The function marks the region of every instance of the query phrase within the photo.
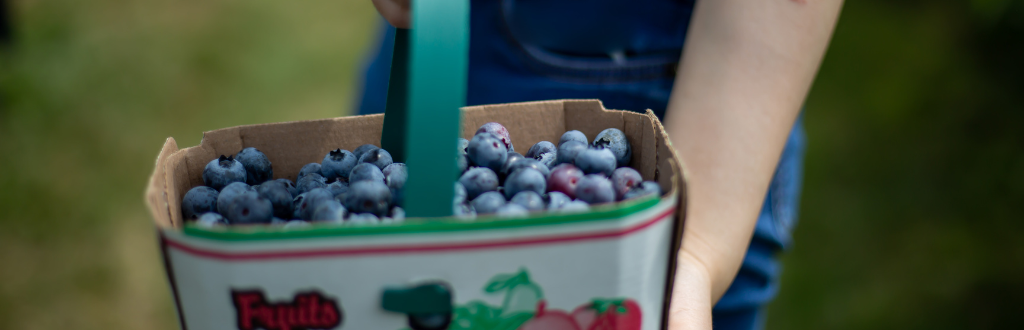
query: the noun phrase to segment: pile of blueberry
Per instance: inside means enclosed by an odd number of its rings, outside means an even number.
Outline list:
[[[408,174],[405,163],[394,163],[388,151],[367,143],[351,151],[339,149],[328,152],[320,163],[310,163],[301,168],[294,183],[286,178],[274,179],[271,163],[266,155],[254,148],[246,148],[233,156],[221,156],[206,164],[202,176],[205,185],[192,188],[185,194],[181,205],[184,218],[205,227],[234,224],[279,224],[289,227],[305,226],[312,222],[352,223],[356,224],[395,223],[404,221],[403,190]],[[629,143],[621,130],[610,128],[600,133],[591,144],[580,131],[569,131],[562,136],[557,147],[552,142],[542,141],[531,147],[525,156],[514,151],[507,129],[498,123],[487,123],[480,128],[471,140],[459,139],[458,163],[462,174],[455,186],[454,213],[459,218],[473,218],[478,214],[496,214],[500,216],[517,216],[546,209],[570,212],[587,211],[590,204],[606,203],[661,193],[660,187],[654,182],[644,181],[636,170],[626,167],[631,155]]]
[[[205,185],[191,188],[182,200],[182,216],[188,220],[195,220],[201,227],[232,224],[280,224],[290,227],[304,226],[312,222],[360,223],[399,222],[405,218],[401,206],[401,190],[407,178],[406,164],[393,162],[391,155],[385,150],[368,143],[351,151],[339,149],[328,152],[320,163],[311,163],[302,167],[298,174],[296,183],[284,178],[274,180],[271,163],[266,155],[254,148],[245,148],[234,156],[221,156],[206,164],[202,177]]]
[[[557,146],[549,141],[541,141],[534,145],[523,155],[515,152],[508,130],[499,123],[492,122],[483,125],[471,140],[459,139],[459,165],[462,174],[456,186],[454,213],[457,217],[471,218],[479,214],[496,214],[500,216],[514,217],[537,211],[579,212],[588,210],[591,204],[602,204],[651,195],[661,195],[660,185],[651,181],[643,181],[639,172],[627,166],[632,154],[629,142],[621,130],[610,128],[599,133],[591,143],[581,131],[568,131],[561,136]]]

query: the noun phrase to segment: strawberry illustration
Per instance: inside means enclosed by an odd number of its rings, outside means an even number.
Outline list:
[[[534,317],[520,327],[519,330],[582,330],[576,323],[574,319],[566,312],[561,310],[545,310],[546,302],[542,300],[537,303],[537,308]]]
[[[589,303],[581,306],[575,309],[572,314],[573,318],[582,330],[640,330],[642,325],[642,315],[640,307],[633,299],[596,299]]]

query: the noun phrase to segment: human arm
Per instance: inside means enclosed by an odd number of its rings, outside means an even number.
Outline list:
[[[718,0],[697,1],[665,120],[673,144],[685,163],[688,175],[688,206],[681,250],[679,254],[668,329],[674,330],[711,328],[711,308],[723,295],[737,273],[747,250],[771,178],[790,131],[811,85],[827,46],[842,4],[842,0],[777,0],[761,1]]]
[[[375,7],[382,16],[386,20],[394,26],[398,28],[403,28],[408,29],[411,25],[411,18],[410,9],[411,5],[410,0],[372,0]]]

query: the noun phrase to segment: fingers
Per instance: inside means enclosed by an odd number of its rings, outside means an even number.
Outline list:
[[[398,28],[410,28],[411,24],[410,4],[410,0],[373,0],[374,5],[378,11],[389,23]]]

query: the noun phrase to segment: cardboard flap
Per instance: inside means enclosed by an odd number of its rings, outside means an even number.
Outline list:
[[[156,159],[155,166],[145,193],[145,201],[155,222],[159,227],[166,228],[173,227],[172,216],[169,210],[167,190],[167,175],[166,164],[169,156],[178,151],[177,143],[173,138],[169,137],[165,141]]]

